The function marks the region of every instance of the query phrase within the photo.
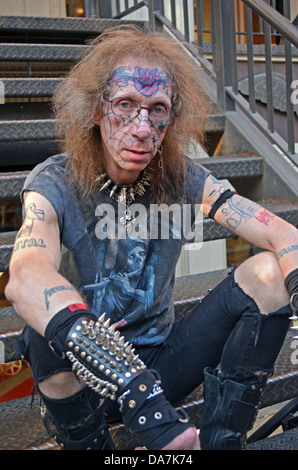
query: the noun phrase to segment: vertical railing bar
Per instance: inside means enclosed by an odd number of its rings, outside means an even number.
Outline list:
[[[116,14],[119,15],[120,13],[120,0],[116,0]]]
[[[215,70],[216,74],[217,94],[217,102],[219,106],[222,110],[226,111],[225,87],[224,66],[224,57],[222,31],[222,21],[221,0],[211,0],[213,21],[212,28],[214,36],[214,53],[213,58],[215,58]]]
[[[230,26],[229,30],[230,36],[231,63],[231,68],[232,88],[234,93],[238,95],[238,84],[237,61],[236,38],[235,15],[234,0],[229,0],[229,8]]]
[[[184,35],[187,42],[189,42],[190,35],[189,30],[189,21],[188,6],[188,2],[187,0],[183,0],[183,7],[184,25]]]
[[[271,5],[276,11],[276,0],[271,0],[271,3],[269,0],[269,4],[271,4]],[[275,36],[276,36],[277,31],[275,27],[273,25],[272,28],[272,35]]]
[[[154,0],[148,0],[148,7],[149,25],[150,31],[155,31],[155,26],[154,9]]]
[[[171,0],[171,21],[175,29],[177,27],[176,20],[176,9],[175,4],[176,4],[175,0]]]
[[[285,38],[285,64],[286,86],[286,93],[287,115],[287,122],[288,144],[288,152],[291,154],[295,154],[295,142],[294,119],[294,109],[293,104],[291,100],[291,85],[293,80],[292,57],[292,49],[290,41]],[[290,4],[289,0],[284,0],[283,4],[284,8],[283,13],[286,18],[290,19]]]
[[[213,0],[211,0],[210,3],[211,24],[211,32],[210,30],[211,35],[212,53],[212,57],[213,67],[216,72],[217,66],[216,61],[216,57],[215,38],[215,34],[214,15],[214,7]]]
[[[197,44],[201,51],[202,54],[203,52],[203,29],[204,25],[203,16],[203,7],[202,0],[197,0],[196,5],[196,13],[197,33]]]
[[[265,57],[266,79],[266,85],[267,107],[267,112],[268,130],[273,133],[274,130],[274,116],[273,93],[273,87],[272,64],[271,41],[271,25],[265,20],[264,28],[265,50]],[[264,0],[268,3],[269,3],[269,0]]]
[[[160,11],[161,15],[165,16],[164,15],[165,10],[164,5],[164,0],[161,0],[160,5]]]
[[[259,16],[259,33],[261,33],[262,35],[263,31],[263,21],[262,17]]]
[[[250,111],[255,114],[256,111],[255,93],[254,76],[254,64],[253,49],[252,26],[252,10],[245,4],[245,16],[247,36],[247,55],[248,77],[249,95],[249,99]]]

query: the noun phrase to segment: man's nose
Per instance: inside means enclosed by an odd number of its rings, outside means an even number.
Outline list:
[[[151,125],[151,123],[149,117],[149,113],[147,108],[142,108],[139,113],[137,117],[134,119],[135,123],[135,133],[141,138],[146,138],[146,136],[151,135],[152,130]]]

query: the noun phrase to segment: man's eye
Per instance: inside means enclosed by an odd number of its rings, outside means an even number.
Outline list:
[[[133,110],[134,108],[134,107],[133,103],[129,101],[123,101],[125,100],[121,101],[117,103],[117,107],[121,110],[126,111]]]
[[[161,105],[156,105],[152,107],[151,106],[151,111],[153,114],[161,116],[169,114],[167,108]]]

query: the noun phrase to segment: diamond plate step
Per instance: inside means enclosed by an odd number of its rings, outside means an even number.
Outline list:
[[[47,119],[43,120],[31,120],[27,121],[23,120],[9,121],[0,121],[0,142],[34,141],[45,140],[53,140],[57,138],[55,128],[55,120],[51,119]]]
[[[251,444],[247,444],[246,450],[276,450],[274,451],[283,450],[288,450],[286,451],[294,450],[298,450],[298,428],[294,428],[294,429],[287,431],[256,442]]]
[[[3,84],[4,82],[5,96],[6,98],[17,97],[48,97],[52,96],[57,86],[62,82],[63,78],[6,78],[2,79]]]
[[[58,62],[73,62],[83,58],[87,54],[91,47],[87,45],[68,45],[30,44],[8,43],[0,43],[0,61],[18,62],[27,61],[35,62],[36,61],[41,62],[45,61]]]
[[[200,301],[200,297],[205,295],[209,289],[213,288],[228,274],[229,270],[219,270],[209,273],[201,274],[179,278],[176,282],[175,293],[175,308],[176,318],[180,318],[191,308],[198,302]],[[8,307],[0,308],[0,340],[2,343],[4,351],[4,357],[2,358],[2,362],[8,362],[19,359],[15,352],[13,342],[19,338],[21,332],[24,327],[24,322],[16,313],[13,307]]]
[[[27,397],[3,403],[0,403],[0,424],[2,431],[0,435],[0,450],[53,450],[58,448],[54,441],[49,439],[43,426],[39,410],[39,398],[35,396],[31,408],[31,397]],[[298,370],[288,371],[284,370],[278,371],[276,375],[269,380],[265,389],[261,406],[262,408],[297,397],[298,381]],[[182,406],[187,412],[193,423],[199,428],[202,416],[203,406],[203,388],[201,384],[193,393],[177,406]],[[117,423],[110,423],[110,429],[117,449],[122,450],[129,450],[134,449],[138,442],[135,436],[131,431],[121,424]],[[289,333],[279,356],[287,356],[287,352],[290,348],[291,337]],[[256,449],[260,446],[260,448],[267,444],[267,439],[250,445],[249,448]],[[286,442],[284,442],[282,449],[287,450],[288,448]],[[268,445],[272,442],[272,438],[268,438]],[[284,440],[287,436],[283,434]],[[279,357],[276,361],[278,365]]]
[[[260,157],[214,157],[207,159],[196,160],[211,171],[216,178],[221,179],[225,178],[229,179],[245,177],[261,177],[263,173],[263,159]],[[23,173],[19,172],[17,173],[0,173],[0,199],[9,199],[18,198],[28,172]],[[34,130],[34,135],[38,135],[37,131]],[[1,128],[1,122],[0,124],[0,130]]]
[[[13,142],[31,140],[29,141],[39,140],[56,139],[57,135],[55,131],[55,119],[37,119],[35,120],[12,120],[14,121],[4,120],[0,121],[0,142]],[[209,125],[214,128],[218,126],[222,127],[222,120],[219,124],[216,116],[214,122],[212,117]]]
[[[46,17],[24,16],[2,15],[0,17],[0,31],[4,32],[25,34],[26,33],[43,33],[47,36],[51,33],[67,33],[81,35],[98,35],[110,27],[118,26],[120,24],[137,24],[142,27],[145,23],[142,21],[131,21],[112,19],[93,18],[57,17]]]

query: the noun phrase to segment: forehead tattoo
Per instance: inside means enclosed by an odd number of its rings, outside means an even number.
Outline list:
[[[137,67],[133,69],[129,67],[123,66],[118,68],[114,71],[113,75],[109,81],[109,85],[116,85],[117,89],[120,89],[128,85],[129,82],[133,82],[136,90],[146,97],[151,97],[158,91],[162,91],[168,94],[169,89],[172,85],[171,79],[168,73],[164,70],[159,70],[156,68],[151,69],[147,68]]]

